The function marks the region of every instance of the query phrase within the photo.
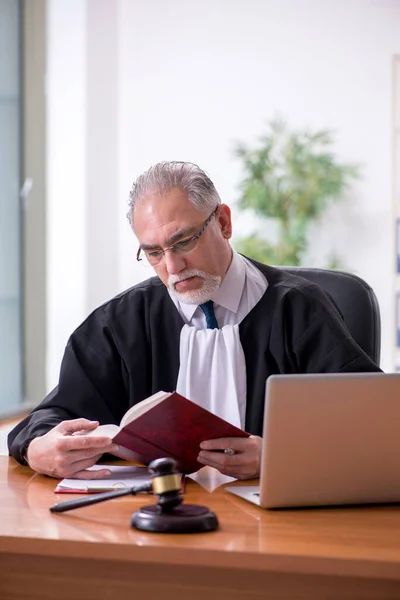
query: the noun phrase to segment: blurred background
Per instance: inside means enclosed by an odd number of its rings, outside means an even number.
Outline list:
[[[268,262],[338,268],[358,274],[372,286],[379,300],[382,322],[382,368],[387,371],[399,370],[398,335],[400,242],[396,233],[400,204],[400,2],[396,0],[96,0],[0,0],[0,417],[37,403],[57,382],[61,358],[69,335],[94,307],[150,275],[135,260],[137,244],[126,219],[128,193],[136,176],[160,160],[194,161],[209,173],[223,200],[233,208],[234,245]]]

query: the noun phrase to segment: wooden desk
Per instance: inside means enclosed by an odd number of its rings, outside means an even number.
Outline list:
[[[129,528],[130,516],[139,506],[154,501],[152,497],[128,497],[59,515],[52,515],[47,508],[55,502],[68,496],[54,494],[55,480],[37,475],[6,457],[0,457],[0,599],[73,600],[119,600],[140,598],[166,600],[174,598],[231,600],[265,598],[334,599],[400,599],[400,506],[305,510],[265,511],[231,495],[220,487],[210,494],[195,482],[187,483],[185,501],[207,505],[218,514],[220,531],[202,534],[172,535],[143,533]]]

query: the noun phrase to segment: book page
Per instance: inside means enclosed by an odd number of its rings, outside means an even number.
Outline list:
[[[120,427],[118,425],[110,424],[103,424],[92,430],[84,430],[76,432],[72,435],[95,436],[104,436],[112,438],[120,431]]]
[[[151,408],[155,406],[161,402],[171,394],[163,391],[159,391],[146,399],[131,407],[125,414],[121,420],[120,426],[123,427],[127,424],[146,412]]]

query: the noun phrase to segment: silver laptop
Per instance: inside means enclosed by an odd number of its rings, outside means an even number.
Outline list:
[[[400,375],[377,373],[346,374],[275,375],[268,378],[266,391],[260,487],[236,485],[224,488],[229,491],[264,508],[294,507],[370,503],[400,502]]]

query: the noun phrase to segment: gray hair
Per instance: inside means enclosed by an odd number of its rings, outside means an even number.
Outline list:
[[[189,162],[171,161],[169,162],[165,161],[157,164],[151,167],[137,178],[129,195],[129,210],[126,216],[132,226],[134,208],[137,203],[151,193],[163,194],[176,187],[181,189],[187,193],[189,201],[200,211],[210,211],[222,202],[220,197],[213,183],[206,173],[196,165]]]

